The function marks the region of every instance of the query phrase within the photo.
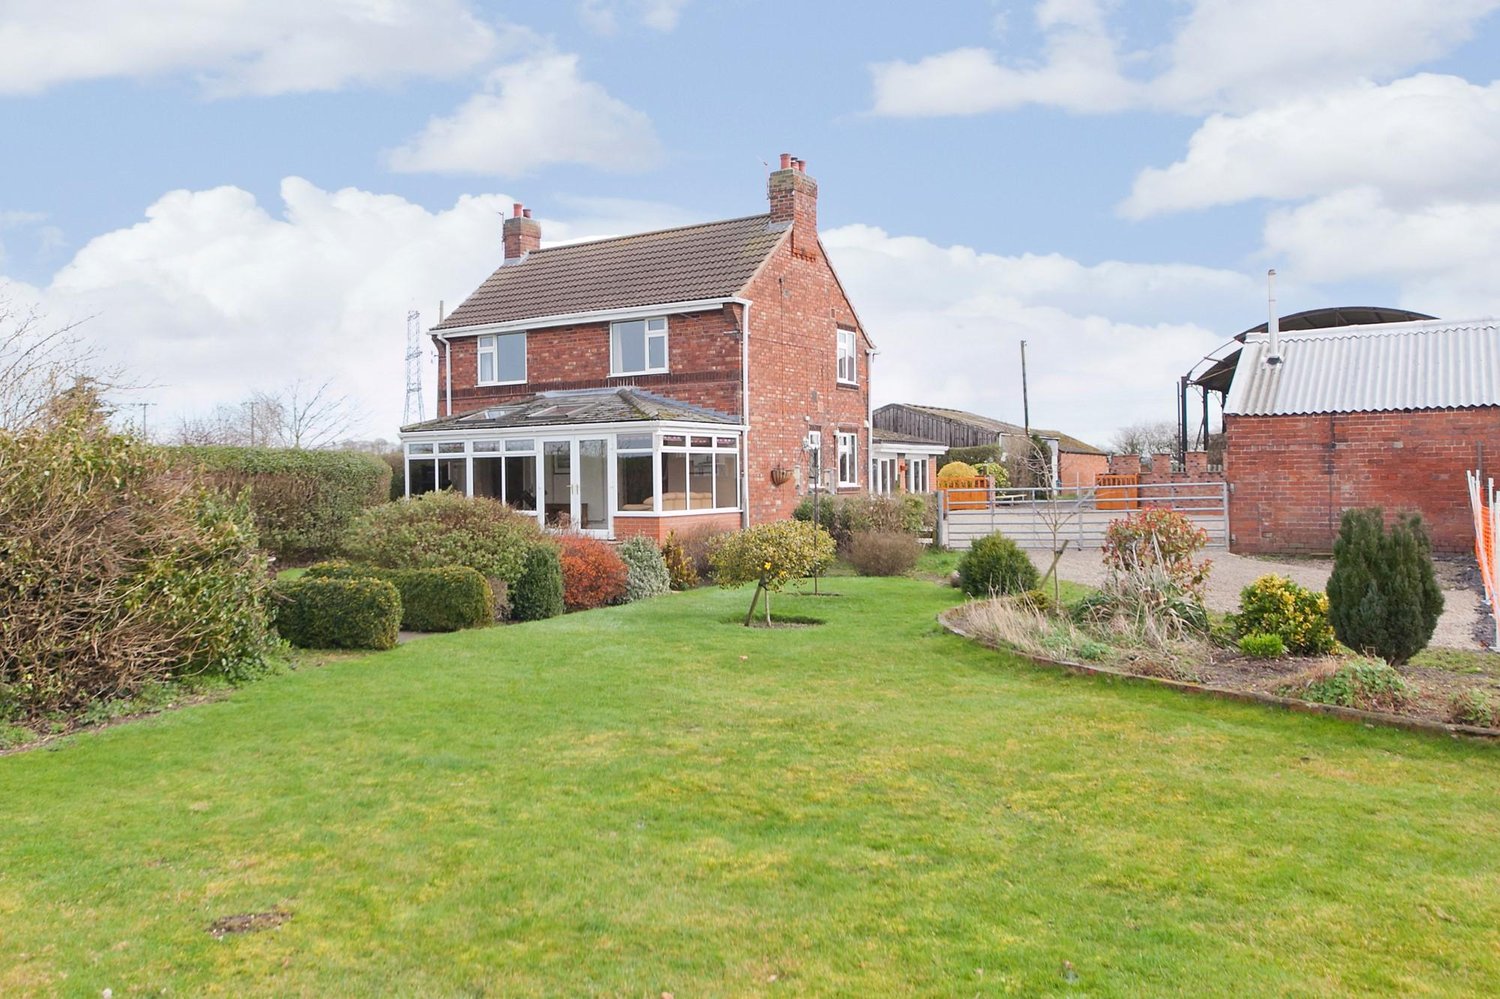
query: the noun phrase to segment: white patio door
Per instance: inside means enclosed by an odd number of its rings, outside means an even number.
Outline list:
[[[544,521],[548,527],[578,530],[603,536],[608,536],[611,517],[609,440],[601,437],[563,440],[543,440],[542,445],[542,474]]]

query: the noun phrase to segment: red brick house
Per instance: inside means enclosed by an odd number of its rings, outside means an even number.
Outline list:
[[[1500,465],[1500,321],[1489,319],[1458,322],[1419,320],[1278,331],[1276,345],[1264,327],[1243,334],[1243,347],[1219,365],[1230,380],[1224,405],[1225,477],[1229,484],[1231,549],[1243,553],[1330,552],[1344,509],[1379,505],[1389,514],[1415,510],[1424,516],[1436,551],[1471,552],[1474,539],[1464,471],[1482,467],[1491,476]]]
[[[542,247],[540,225],[520,204],[503,226],[504,262],[465,302],[430,331],[439,353],[438,418],[402,428],[409,495],[442,487],[499,498],[550,526],[568,526],[606,537],[642,535],[658,538],[700,524],[724,530],[787,517],[808,487],[809,468],[822,466],[827,487],[840,492],[863,492],[868,484],[870,342],[818,238],[817,185],[801,161],[786,155],[768,180],[768,213],[578,244]]]

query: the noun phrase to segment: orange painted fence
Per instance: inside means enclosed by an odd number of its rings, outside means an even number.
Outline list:
[[[1495,646],[1500,649],[1500,554],[1495,547],[1500,534],[1500,495],[1496,491],[1493,478],[1482,484],[1479,472],[1469,472],[1468,483],[1475,528],[1475,552],[1490,612],[1496,628]]]
[[[1097,508],[1103,510],[1134,510],[1140,507],[1139,474],[1102,473],[1095,476]]]
[[[988,508],[991,502],[993,481],[990,476],[938,476],[937,489],[945,494],[946,509],[953,510],[983,510]]]

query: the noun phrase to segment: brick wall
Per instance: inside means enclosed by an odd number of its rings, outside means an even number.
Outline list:
[[[614,535],[617,540],[638,536],[648,537],[659,544],[666,540],[668,534],[675,531],[680,537],[690,532],[700,531],[729,532],[739,530],[741,517],[736,513],[694,514],[657,517],[615,517],[613,521]]]
[[[528,381],[523,385],[477,386],[477,337],[467,335],[450,340],[453,366],[452,412],[462,413],[541,391],[631,386],[735,416],[740,410],[740,352],[737,311],[731,308],[668,316],[669,373],[610,378],[609,322],[535,329],[527,333]],[[439,341],[438,395],[440,416],[446,415],[445,350]]]
[[[1062,452],[1059,455],[1059,485],[1066,489],[1094,486],[1097,475],[1108,473],[1110,462],[1109,456],[1103,455]]]
[[[859,487],[839,492],[867,492],[869,463],[868,398],[870,374],[866,339],[817,239],[784,240],[746,290],[752,305],[750,315],[750,433],[748,437],[747,479],[750,495],[750,522],[754,524],[789,517],[806,490],[807,457],[800,447],[809,429],[821,430],[823,467],[837,471],[837,433],[858,434]],[[856,330],[857,386],[839,385],[836,378],[837,332],[840,327]],[[780,487],[771,483],[771,470],[779,465],[800,471]]]
[[[1343,510],[1378,505],[1391,514],[1411,510],[1422,512],[1436,551],[1461,552],[1473,549],[1472,525],[1464,473],[1477,465],[1481,449],[1489,475],[1500,467],[1500,406],[1455,410],[1262,417],[1226,416],[1225,474],[1231,485],[1230,524],[1233,551],[1248,553],[1323,553],[1331,551]]]

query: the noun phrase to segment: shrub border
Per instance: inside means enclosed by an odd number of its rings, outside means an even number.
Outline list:
[[[968,632],[953,619],[961,605],[937,614],[937,621],[946,631],[986,648],[1010,654],[1038,665],[1064,669],[1070,672],[1167,687],[1179,691],[1226,700],[1281,708],[1296,712],[1329,716],[1346,721],[1403,729],[1408,731],[1490,741],[1500,740],[1500,728],[1495,728],[1413,719],[1387,713],[1323,704],[1270,694],[1140,675],[1109,667],[1038,656],[985,640]]]

